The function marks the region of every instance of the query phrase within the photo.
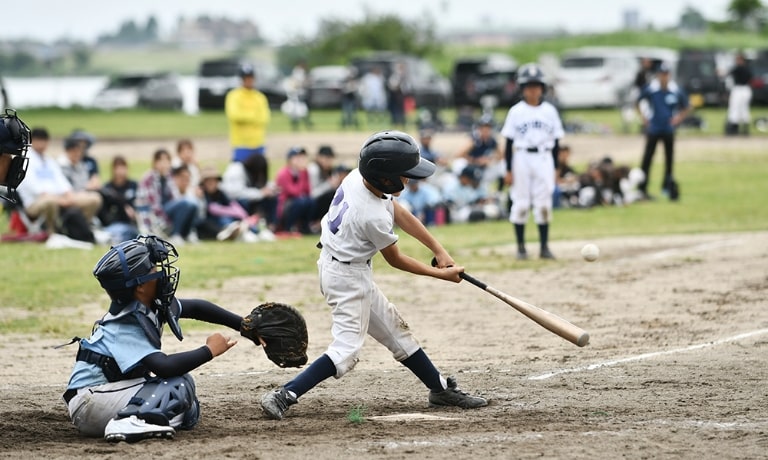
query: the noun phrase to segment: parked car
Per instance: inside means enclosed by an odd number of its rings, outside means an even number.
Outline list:
[[[335,65],[327,65],[325,66],[318,66],[311,69],[308,76],[309,84],[307,92],[308,105],[312,108],[339,108],[341,105],[342,95],[342,91],[346,81],[350,75],[350,70],[347,66]]]
[[[753,76],[750,84],[753,93],[752,98],[752,103],[755,105],[768,105],[768,49],[758,51],[753,59],[749,63]]]
[[[428,61],[414,56],[391,52],[378,52],[373,54],[352,59],[351,63],[356,69],[358,76],[362,76],[377,66],[383,70],[385,78],[389,78],[398,62],[404,63],[407,75],[415,101],[417,107],[438,109],[448,107],[452,99],[452,91],[450,81],[446,78],[440,75]]]
[[[676,81],[689,96],[690,103],[694,107],[723,105],[727,99],[725,83],[718,65],[718,51],[713,49],[681,49],[676,71]]]
[[[618,47],[586,47],[567,51],[561,56],[560,63],[553,85],[559,106],[565,109],[571,108],[614,107],[620,106],[626,99],[634,83],[635,77],[640,67],[637,57],[631,49]]]
[[[119,75],[111,78],[108,83],[94,98],[93,107],[104,110],[114,110],[132,108],[166,109],[179,110],[183,108],[183,96],[175,75],[168,73],[139,73]]]
[[[241,85],[241,79],[238,73],[242,65],[247,63],[252,65],[255,73],[257,89],[266,95],[271,108],[277,109],[288,99],[283,82],[284,79],[275,65],[264,61],[250,61],[239,59],[216,59],[203,61],[200,66],[198,77],[198,106],[200,110],[220,110],[224,108],[225,95],[228,91]]]
[[[472,106],[477,107],[482,106],[484,98],[492,98],[493,105],[506,107],[512,105],[519,100],[519,94],[516,83],[516,75],[518,64],[514,58],[503,54],[490,54],[481,56],[470,56],[457,59],[454,63],[451,80],[453,91],[453,101],[455,106]]]

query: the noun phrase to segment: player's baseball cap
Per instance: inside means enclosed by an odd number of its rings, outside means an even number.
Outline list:
[[[238,73],[240,77],[251,76],[255,76],[255,72],[253,66],[250,64],[244,64],[239,67]]]
[[[293,146],[295,147],[291,147],[287,153],[287,159],[289,159],[297,155],[306,155],[307,153],[306,149],[303,147],[297,146]]]
[[[659,65],[657,73],[669,73],[671,70],[669,63],[663,62]]]

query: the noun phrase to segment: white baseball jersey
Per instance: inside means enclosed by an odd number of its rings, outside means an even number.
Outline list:
[[[545,224],[551,220],[552,200],[555,184],[554,161],[552,152],[556,139],[560,139],[565,135],[560,117],[553,105],[545,101],[535,107],[522,101],[510,108],[501,132],[504,137],[513,141],[513,183],[510,194],[513,203],[510,214],[510,222],[523,225],[528,219],[528,213],[533,205],[534,218],[537,224]]]
[[[332,256],[341,261],[350,262],[364,262],[370,259],[380,250],[396,242],[399,238],[394,233],[394,207],[391,196],[383,195],[387,198],[377,197],[366,188],[360,171],[356,169],[349,173],[337,190],[327,213],[321,222],[322,229],[321,240],[324,249]]]
[[[332,311],[332,341],[325,353],[333,361],[337,372],[335,377],[339,378],[352,369],[356,363],[366,335],[370,335],[390,350],[396,360],[401,361],[409,357],[419,349],[419,345],[394,305],[390,303],[373,281],[370,259],[377,252],[397,242],[398,238],[394,233],[394,207],[391,195],[377,196],[365,187],[361,173],[356,168],[342,182],[335,195],[328,212],[322,220],[321,253],[317,263],[320,280],[320,289]]]

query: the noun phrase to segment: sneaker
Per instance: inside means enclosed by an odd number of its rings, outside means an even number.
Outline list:
[[[528,259],[528,255],[526,249],[524,248],[519,248],[516,256],[517,260],[526,260]]]
[[[282,387],[265,394],[262,398],[261,405],[263,410],[269,418],[277,420],[282,420],[285,413],[290,406],[299,402],[296,397]]]
[[[218,241],[235,240],[240,233],[240,222],[237,221],[229,223],[225,228],[218,232],[216,237]]]
[[[260,241],[260,240],[259,236],[248,229],[244,230],[246,231],[241,231],[240,236],[239,234],[238,240],[247,243],[256,243]]]
[[[259,237],[262,241],[272,242],[271,241],[276,241],[276,237],[275,235],[269,228],[265,227],[261,228],[258,233]]]
[[[543,259],[555,260],[555,257],[549,249],[548,247],[542,247],[540,253],[540,258]]]
[[[186,242],[192,244],[196,244],[200,243],[200,240],[198,235],[196,231],[192,230],[189,234],[186,239]]]
[[[183,246],[186,242],[182,236],[178,234],[174,234],[169,237],[168,237],[167,241],[173,245],[175,247]]]
[[[430,391],[429,396],[429,403],[431,407],[436,407],[453,406],[465,409],[487,406],[487,401],[483,398],[469,395],[457,388],[457,384],[455,378],[449,377],[447,381],[448,388],[442,391]]]
[[[170,439],[174,437],[176,431],[170,426],[165,426],[149,424],[145,421],[134,416],[130,417],[110,420],[105,428],[105,440],[109,442],[117,442],[124,441],[129,443],[151,438],[159,438]]]

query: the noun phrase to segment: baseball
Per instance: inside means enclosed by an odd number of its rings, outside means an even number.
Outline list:
[[[594,244],[589,243],[585,245],[581,250],[581,254],[584,259],[589,262],[595,261],[599,255],[599,248]]]

